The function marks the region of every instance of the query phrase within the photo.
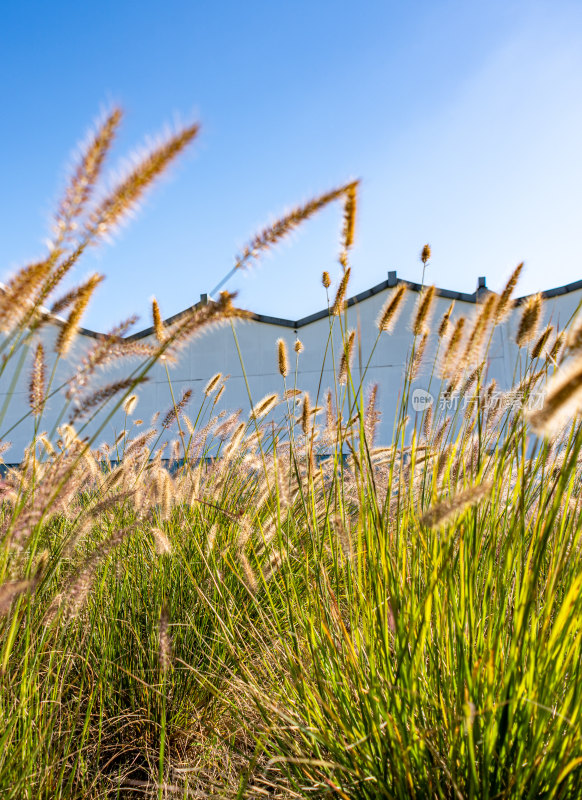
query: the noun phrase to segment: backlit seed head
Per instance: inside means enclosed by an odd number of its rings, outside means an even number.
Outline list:
[[[309,394],[305,392],[302,408],[301,422],[303,433],[307,436],[309,432],[311,412],[311,406]]]
[[[495,318],[496,322],[502,321],[507,315],[511,308],[511,297],[518,281],[524,265],[522,261],[515,269],[511,275],[504,289],[498,299],[495,311]]]
[[[538,293],[526,299],[520,320],[516,337],[516,342],[519,348],[523,346],[533,339],[536,335],[541,313],[542,305],[542,295]]]
[[[331,312],[335,316],[340,315],[344,309],[346,292],[351,270],[348,266],[339,285]]]
[[[45,370],[44,349],[42,343],[39,342],[36,347],[29,387],[29,401],[32,412],[36,416],[40,413],[44,401],[45,393]]]
[[[399,284],[390,294],[377,319],[377,326],[380,332],[390,333],[393,329],[399,313],[401,309],[402,303],[406,290],[405,284]]]
[[[548,325],[539,337],[537,341],[534,345],[532,349],[531,354],[532,360],[540,357],[544,349],[547,344],[553,330],[553,326]]]
[[[535,432],[542,436],[550,436],[555,434],[582,409],[582,358],[577,358],[566,368],[558,369],[548,382],[543,408],[528,412],[528,419]]]
[[[159,663],[162,674],[166,674],[172,666],[172,645],[169,630],[169,614],[165,602],[161,610],[158,633],[158,642],[159,652],[158,650]]]
[[[159,306],[157,300],[154,298],[152,301],[152,310],[153,324],[155,335],[157,339],[160,344],[164,342],[166,338],[166,335],[160,312]]]
[[[347,341],[344,346],[344,350],[341,358],[339,370],[339,383],[343,384],[347,382],[348,372],[352,362],[355,337],[355,329],[349,332]]]
[[[288,360],[286,344],[284,340],[280,338],[277,341],[278,367],[280,375],[285,378],[289,371],[289,364]]]
[[[346,193],[344,212],[343,240],[345,251],[352,247],[354,240],[355,223],[357,199],[357,183],[353,183],[348,186]]]
[[[222,373],[219,372],[214,375],[208,382],[204,390],[205,396],[209,396],[217,387],[222,377]]]
[[[133,394],[127,397],[123,402],[122,406],[125,413],[130,417],[135,409],[138,400],[137,395]]]
[[[436,290],[434,286],[431,286],[420,294],[417,304],[417,308],[413,323],[413,332],[415,336],[423,334],[428,321]]]
[[[250,417],[257,419],[267,415],[277,404],[279,402],[279,398],[278,394],[274,393],[266,396],[253,407],[250,413]]]
[[[455,516],[468,508],[477,504],[488,496],[492,491],[494,485],[490,482],[484,482],[470,487],[460,492],[451,498],[444,500],[428,509],[421,518],[421,524],[427,527],[434,528],[438,527],[447,523]]]
[[[440,323],[438,332],[439,338],[443,338],[447,333],[450,326],[450,320],[453,309],[454,309],[455,301],[453,301],[443,316]]]

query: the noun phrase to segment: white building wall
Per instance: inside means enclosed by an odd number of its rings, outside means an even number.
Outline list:
[[[297,388],[309,391],[314,404],[319,390],[320,403],[326,389],[334,384],[334,360],[337,367],[341,353],[340,321],[335,319],[333,329],[333,360],[331,345],[324,360],[331,320],[326,314],[294,323],[262,317],[234,323],[252,402],[256,402],[266,394],[282,391],[283,383],[277,367],[276,340],[283,337],[288,346],[291,369],[287,382],[288,388],[294,385],[295,341],[298,337],[305,347],[298,360]],[[169,367],[176,400],[190,387],[195,395],[187,410],[191,418],[196,416],[207,380],[217,372],[230,375],[218,408],[230,411],[240,408],[246,416],[251,408],[245,378],[230,324],[211,329],[192,340],[182,352],[178,364]],[[420,286],[408,283],[409,288],[394,333],[382,334],[373,354],[364,381],[364,388],[379,384],[379,410],[383,413],[377,441],[387,443],[390,439],[402,383],[403,371],[413,340],[411,322]],[[9,361],[0,379],[0,441],[12,441],[12,447],[4,457],[7,463],[18,463],[34,433],[34,419],[29,415],[28,383],[35,344],[34,339],[29,348],[24,366],[18,375],[19,355]],[[351,300],[347,314],[349,327],[359,331],[362,362],[365,366],[377,338],[376,319],[391,290],[392,279]],[[495,378],[501,389],[510,387],[518,355],[514,340],[521,311],[518,303],[506,322],[496,329],[489,355],[488,378]],[[429,340],[423,369],[415,382],[416,387],[428,389],[432,362],[437,345],[437,325],[455,295],[454,321],[460,314],[472,318],[477,308],[474,296],[438,290],[432,314],[434,332]],[[171,407],[171,397],[164,366],[158,363],[150,372],[150,381],[138,388],[139,404],[134,416],[143,419],[146,426],[155,412],[165,413]],[[549,321],[559,330],[565,326],[582,301],[582,282],[544,294],[544,324]],[[87,333],[80,333],[66,361],[57,363],[53,387],[60,385],[79,365],[84,353],[95,344],[95,338]],[[137,363],[124,360],[114,368],[98,372],[92,380],[91,388],[96,388],[128,374]],[[54,363],[54,346],[60,323],[55,320],[44,325],[38,335],[43,340],[50,376]],[[49,399],[41,427],[50,433],[63,410],[63,397],[61,393]],[[112,441],[124,425],[124,415],[119,411],[99,434],[97,442]],[[360,380],[358,346],[351,371],[355,381]],[[90,426],[83,434],[93,434],[96,426]],[[141,340],[150,341],[151,333],[146,332]],[[439,387],[433,378],[431,389]]]

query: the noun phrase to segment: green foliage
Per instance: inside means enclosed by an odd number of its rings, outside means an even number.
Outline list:
[[[375,397],[361,399],[367,367],[351,368],[355,335],[347,329],[344,302],[355,211],[355,184],[349,184],[341,262],[345,268],[342,295],[333,302],[327,354],[342,365],[327,400],[327,425],[317,425],[305,393],[296,406],[287,353],[277,344],[282,393],[257,404],[248,422],[216,412],[222,377],[212,381],[192,422],[183,411],[189,396],[173,406],[161,429],[144,436],[130,425],[132,403],[126,405],[127,432],[106,452],[65,425],[54,432],[61,445],[40,433],[44,392],[41,348],[35,355],[34,438],[22,465],[3,480],[0,513],[0,796],[8,798],[198,797],[479,798],[576,798],[582,778],[581,710],[582,706],[581,424],[576,416],[549,440],[534,438],[523,410],[508,408],[487,381],[487,347],[508,304],[508,294],[482,304],[472,331],[441,323],[433,373],[435,393],[456,391],[474,401],[447,417],[446,404],[411,416],[411,385],[422,360],[433,292],[421,295],[391,447],[374,447]],[[514,389],[525,399],[568,361],[577,365],[576,338],[561,352],[562,338],[524,352],[534,333],[523,323]],[[158,321],[158,343],[123,385],[118,408],[178,335]],[[21,314],[7,340],[10,357],[19,359],[28,333]],[[159,442],[173,424],[177,430],[170,471],[162,463]],[[231,312],[225,298],[204,316],[185,320],[196,328]],[[258,250],[278,240],[290,224],[261,233]],[[377,337],[386,336],[395,306],[384,310]],[[101,425],[106,393],[88,407]],[[343,353],[333,353],[332,327],[342,330]],[[554,383],[553,403],[573,401]],[[291,227],[303,219],[297,209]]]

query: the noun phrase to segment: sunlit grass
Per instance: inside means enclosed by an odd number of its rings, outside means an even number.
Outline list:
[[[69,224],[87,212],[83,236],[94,233],[93,221],[115,203],[90,208],[86,183],[97,179],[95,147],[107,147],[118,117],[111,116],[89,147],[58,216],[57,254],[6,323],[5,362],[31,368],[30,397],[36,432],[21,467],[8,471],[1,488],[0,614],[0,794],[14,799],[131,797],[578,798],[582,767],[580,499],[582,428],[576,417],[578,385],[565,389],[561,375],[581,358],[575,319],[569,334],[537,331],[539,300],[527,304],[518,329],[521,349],[515,372],[516,407],[487,377],[487,354],[493,331],[511,307],[508,293],[484,299],[473,319],[430,320],[434,294],[430,289],[419,295],[392,442],[375,443],[379,412],[375,393],[354,363],[358,334],[348,330],[345,306],[356,206],[355,183],[322,196],[258,235],[237,261],[237,266],[258,255],[326,202],[345,199],[341,255],[345,276],[335,297],[328,297],[334,384],[311,399],[297,384],[297,359],[280,341],[272,346],[281,377],[280,391],[254,402],[250,417],[221,409],[223,375],[211,379],[196,406],[189,394],[177,399],[167,372],[173,402],[152,425],[135,426],[136,388],[159,358],[178,358],[180,346],[207,325],[239,316],[228,295],[166,327],[154,304],[156,339],[139,352],[115,333],[95,346],[83,367],[91,377],[96,365],[129,354],[140,364],[117,383],[91,388],[73,374],[63,415],[54,431],[43,431],[45,398],[57,389],[44,367],[45,352],[27,348],[47,321],[40,311],[79,229]],[[421,369],[432,376],[435,396],[454,395],[462,402],[451,412],[438,401],[421,415],[411,408],[411,383]],[[123,408],[127,430],[106,447],[83,437],[87,419],[103,430],[112,413]],[[377,321],[378,337],[389,337],[405,290],[397,286]],[[543,413],[525,414],[528,398],[549,381],[550,404]],[[434,364],[423,358],[429,334],[439,340]],[[342,334],[342,352],[332,352],[334,327]],[[69,332],[80,322],[74,292]],[[544,430],[550,419],[552,438],[535,438],[531,429]],[[159,162],[150,153],[143,169]],[[174,443],[159,447],[170,432]]]

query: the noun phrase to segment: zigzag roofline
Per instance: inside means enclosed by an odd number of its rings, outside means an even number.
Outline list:
[[[420,292],[423,287],[421,284],[398,278],[396,271],[390,271],[386,280],[349,298],[347,302],[348,307],[353,306],[390,288],[403,284],[411,291]],[[251,314],[250,319],[260,323],[280,326],[296,330],[324,318],[329,315],[329,309],[326,308],[312,314],[296,320],[261,314]],[[436,295],[444,298],[471,303],[475,303],[488,291],[485,278],[479,277],[476,291],[472,293],[467,293],[441,288],[436,288]],[[582,279],[571,283],[541,292],[542,299],[547,299],[571,293],[582,289]],[[179,312],[164,320],[164,324],[169,325],[180,320],[184,315],[204,304],[212,301],[203,293],[199,302]],[[155,329],[151,326],[124,338],[128,341],[138,340],[153,334]],[[64,323],[64,319],[51,313],[47,308],[41,308],[43,315],[60,325]],[[78,333],[93,338],[100,338],[106,335],[86,328],[80,328]],[[514,305],[520,305],[531,295],[525,295],[515,300]],[[0,292],[5,288],[0,284]]]

